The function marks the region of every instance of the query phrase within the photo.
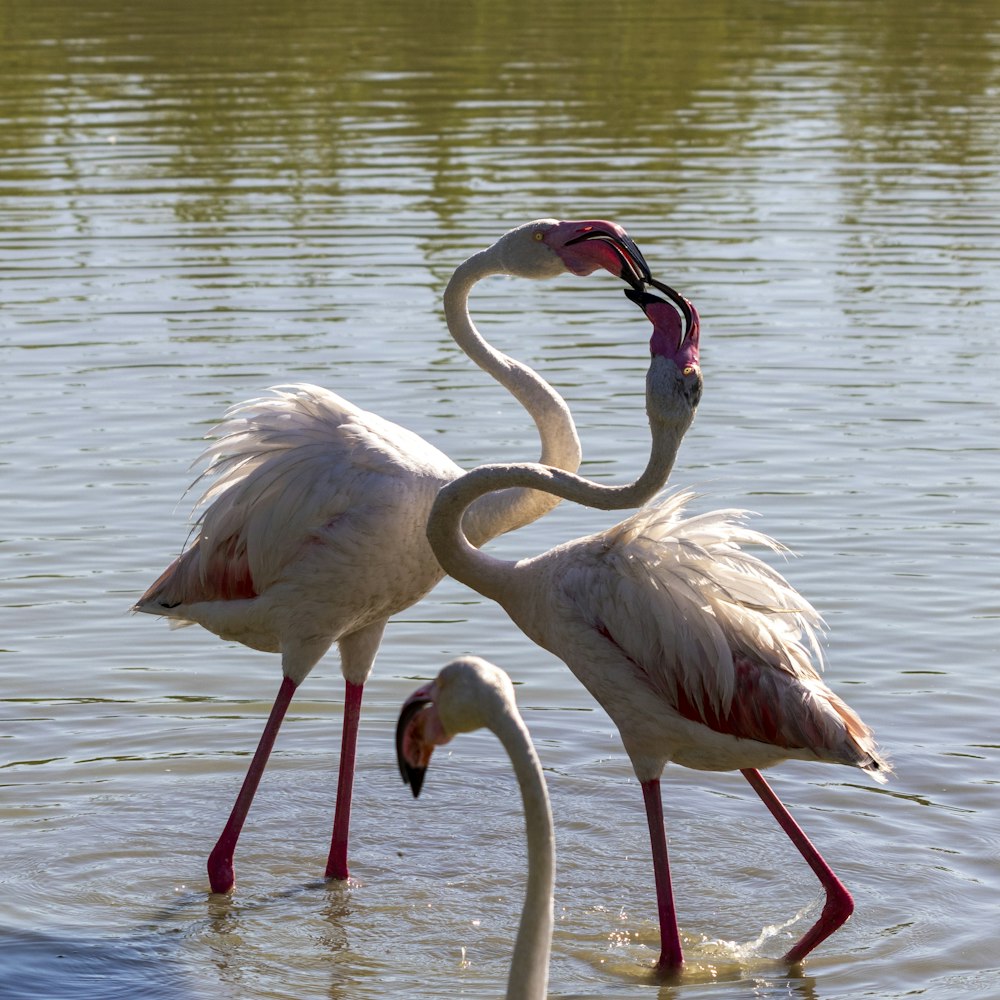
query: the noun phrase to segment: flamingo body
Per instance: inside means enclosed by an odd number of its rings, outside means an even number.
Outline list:
[[[746,551],[747,544],[781,549],[771,538],[745,527],[741,511],[717,511],[685,519],[683,511],[692,494],[680,493],[649,505],[616,527],[565,544],[515,565],[516,586],[503,595],[493,594],[525,634],[564,661],[615,721],[640,782],[657,778],[668,761],[703,770],[763,768],[791,758],[858,766],[882,779],[884,768],[869,728],[822,680],[813,663],[820,653],[815,638],[823,623],[815,609],[766,563]]]
[[[275,388],[273,397],[250,400],[231,409],[206,457],[215,458],[213,484],[202,499],[208,506],[195,541],[144,595],[136,609],[163,615],[182,624],[197,623],[226,640],[282,655],[284,673],[298,685],[335,640],[377,624],[424,596],[444,576],[425,538],[424,526],[437,490],[463,472],[446,455],[415,434],[318,386],[300,384]],[[345,660],[345,679],[361,685],[368,678],[364,665],[351,677],[348,672],[357,664]]]
[[[637,485],[664,482],[700,394],[697,312],[671,289],[651,280],[671,301],[640,291],[626,291],[654,324],[646,400],[654,442],[650,464],[634,485],[609,486],[537,464],[481,466],[444,487],[435,502],[427,529],[435,554],[448,573],[500,604],[526,635],[564,661],[615,722],[642,788],[650,833],[661,935],[660,969],[674,973],[684,964],[669,871],[659,783],[663,767],[670,761],[701,770],[740,770],[823,883],[828,898],[820,919],[784,957],[795,964],[841,925],[853,911],[852,898],[758,772],[790,757],[858,767],[882,782],[891,769],[878,752],[871,730],[819,677],[821,616],[782,576],[746,548],[750,545],[782,550],[770,537],[746,528],[744,511],[723,510],[686,518],[682,511],[691,494],[680,493],[648,505],[614,527],[515,562],[498,559],[471,546],[461,527],[467,505],[497,489],[532,488],[599,509],[619,509],[635,498]]]
[[[357,730],[362,693],[388,619],[423,597],[444,575],[426,539],[425,524],[437,491],[463,471],[423,439],[314,385],[292,385],[230,409],[206,453],[210,483],[202,498],[203,512],[193,541],[136,603],[135,611],[164,616],[179,624],[195,622],[226,639],[281,654],[283,680],[247,776],[208,864],[212,891],[227,892],[235,885],[232,854],[282,721],[295,690],[334,642],[338,644],[346,687],[340,775],[327,876],[346,880],[348,834]],[[535,420],[542,442],[542,461],[573,470],[580,465],[580,445],[569,411],[559,394],[531,369],[491,347],[475,328],[468,311],[468,297],[476,282],[495,273],[539,279],[566,273],[586,275],[601,267],[638,288],[651,275],[641,253],[621,227],[601,220],[570,222],[542,219],[517,227],[458,266],[445,291],[444,307],[450,333],[467,355],[515,396]],[[475,544],[528,523],[550,510],[559,501],[538,492],[513,490],[491,496],[470,510],[466,529]]]

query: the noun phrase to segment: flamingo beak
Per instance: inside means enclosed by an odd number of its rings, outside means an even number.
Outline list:
[[[697,317],[690,302],[682,295],[671,287],[655,279],[650,278],[649,284],[659,290],[677,306],[681,311],[686,321],[686,324],[689,329],[693,327],[697,321]]]
[[[666,302],[663,298],[652,294],[643,289],[629,288],[623,289],[623,294],[632,301],[645,313],[649,305]]]
[[[683,331],[689,331],[694,327],[695,319],[691,304],[684,296],[668,285],[650,277],[648,283],[661,292],[674,305],[684,318]],[[648,312],[649,307],[653,305],[664,305],[665,299],[651,293],[642,288],[630,288],[623,290],[624,295],[637,304],[649,318],[655,322],[654,318]],[[683,343],[684,336],[680,338]]]
[[[397,761],[404,784],[409,785],[415,799],[419,796],[423,781],[433,748],[433,743],[423,740],[423,728],[420,724],[420,715],[427,710],[433,701],[422,690],[410,696],[402,707],[396,727],[396,751]]]
[[[623,230],[617,232],[595,227],[580,235],[566,241],[566,246],[592,240],[603,240],[613,252],[621,265],[619,277],[640,292],[645,284],[653,281],[650,269],[637,245]]]

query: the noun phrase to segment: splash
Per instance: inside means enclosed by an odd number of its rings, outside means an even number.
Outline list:
[[[768,955],[762,954],[768,943],[818,909],[820,901],[818,897],[805,905],[789,919],[783,922],[764,926],[756,938],[746,943],[741,943],[719,939],[712,941],[705,939],[698,951],[697,958],[708,958],[725,959],[742,963],[757,959],[767,959]]]

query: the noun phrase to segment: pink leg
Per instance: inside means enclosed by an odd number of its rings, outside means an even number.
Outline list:
[[[641,783],[645,804],[652,851],[661,941],[661,954],[657,966],[659,970],[674,972],[680,969],[684,961],[677,923],[670,874],[659,778]]]
[[[850,894],[772,790],[758,770],[744,769],[742,773],[807,862],[825,888],[827,897],[820,917],[810,930],[784,955],[784,960],[792,964],[797,964],[811,951],[846,922],[853,912],[855,905]]]
[[[348,879],[347,853],[357,741],[363,685],[346,682],[341,754],[332,841],[325,874],[327,878],[342,880]]]
[[[225,893],[230,891],[235,883],[233,864],[233,854],[246,817],[273,746],[279,728],[296,689],[296,685],[286,676],[282,682],[240,791],[224,829],[208,859],[208,873],[212,892]]]

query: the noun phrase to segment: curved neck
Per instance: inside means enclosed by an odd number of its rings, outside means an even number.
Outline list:
[[[473,361],[494,378],[517,399],[533,419],[541,440],[540,462],[573,471],[579,468],[582,456],[580,442],[568,407],[560,395],[531,368],[493,348],[481,335],[475,326],[468,311],[468,298],[474,284],[487,276],[507,273],[491,247],[470,257],[457,268],[444,293],[444,309],[449,330],[456,343]],[[473,506],[466,518],[466,532],[473,543],[478,545],[497,535],[529,523],[548,511],[558,503],[557,498],[529,490],[515,489],[485,497]]]
[[[525,724],[515,713],[506,713],[489,724],[509,754],[521,791],[526,825],[528,868],[526,895],[514,948],[507,988],[507,1000],[545,1000],[553,925],[553,897],[555,873],[555,851],[552,816],[542,769]]]
[[[532,463],[482,465],[442,488],[436,497],[427,526],[427,535],[435,555],[445,572],[486,596],[504,605],[504,596],[511,592],[518,564],[491,556],[477,549],[463,531],[462,517],[466,509],[481,496],[514,487],[533,489],[592,508],[608,510],[635,508],[650,500],[667,480],[683,437],[693,420],[694,408],[671,397],[672,405],[664,409],[648,390],[647,407],[652,435],[650,458],[643,473],[632,483],[620,485],[599,484],[567,471]],[[646,385],[660,384],[651,378]],[[651,374],[659,367],[654,361]]]

